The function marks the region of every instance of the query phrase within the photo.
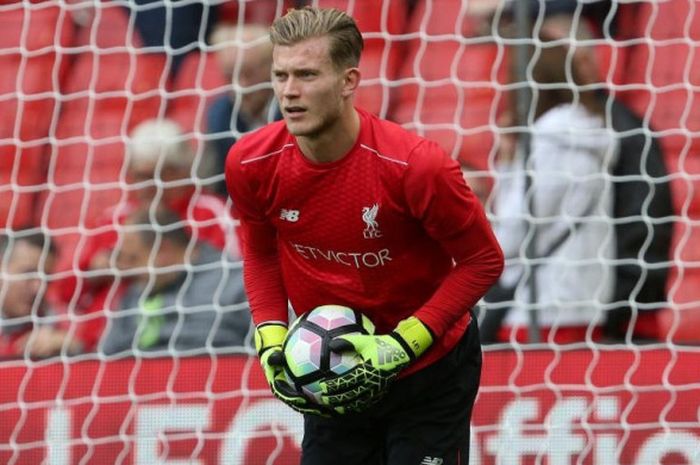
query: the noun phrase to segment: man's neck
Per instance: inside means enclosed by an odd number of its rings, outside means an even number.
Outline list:
[[[357,140],[360,130],[360,117],[357,111],[351,106],[347,115],[342,115],[335,124],[322,134],[312,137],[297,137],[297,142],[304,156],[313,162],[318,163],[328,163],[336,161],[344,157],[350,150]]]

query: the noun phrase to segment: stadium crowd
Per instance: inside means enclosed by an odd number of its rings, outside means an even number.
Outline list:
[[[286,9],[310,3],[301,0],[175,4],[146,8],[143,0],[126,5],[118,2],[52,4],[40,1],[1,13],[0,74],[15,77],[1,81],[0,93],[7,101],[0,113],[0,207],[2,267],[0,357],[51,357],[98,352],[113,356],[250,350],[252,337],[233,218],[223,183],[223,165],[228,149],[240,135],[281,117],[270,88],[271,47],[265,33],[271,21]],[[650,3],[532,1],[532,34],[540,50],[531,54],[527,86],[520,79],[510,44],[516,44],[512,2],[441,0],[384,0],[380,9],[370,0],[320,0],[313,4],[352,10],[366,38],[356,105],[438,142],[446,152],[461,162],[466,180],[484,203],[508,259],[506,272],[481,305],[482,339],[489,343],[526,343],[534,306],[542,340],[554,343],[595,342],[700,342],[700,271],[691,265],[699,260],[700,229],[692,226],[700,214],[700,139],[689,136],[700,129],[700,100],[691,85],[700,73],[700,61],[690,62],[688,44],[671,45],[656,53],[638,38],[700,37],[700,13],[687,15],[687,2],[672,0],[654,9]],[[527,109],[522,113],[516,93],[524,87],[531,91]],[[685,32],[674,21],[688,17]]]

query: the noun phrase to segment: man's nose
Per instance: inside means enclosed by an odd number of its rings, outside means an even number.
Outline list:
[[[293,98],[299,96],[299,84],[297,80],[293,77],[289,77],[284,83],[282,91],[282,95],[287,98]]]

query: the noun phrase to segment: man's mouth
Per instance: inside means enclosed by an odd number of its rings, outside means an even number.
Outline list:
[[[298,106],[289,106],[284,109],[285,113],[292,116],[301,114],[302,113],[306,111],[306,109],[302,107]]]

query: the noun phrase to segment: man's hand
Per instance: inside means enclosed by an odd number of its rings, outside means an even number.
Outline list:
[[[79,353],[81,348],[80,344],[77,340],[69,338],[67,331],[46,326],[39,326],[34,328],[31,332],[24,335],[17,339],[16,346],[18,349],[17,355],[22,355],[26,353],[33,359],[38,359],[56,356],[61,354],[64,349],[68,355]]]
[[[255,335],[255,345],[266,378],[274,395],[295,410],[304,414],[325,415],[323,407],[315,404],[294,389],[287,381],[284,371],[284,356],[282,350],[282,346],[287,333],[287,327],[280,323],[263,323],[256,328]]]
[[[346,373],[335,378],[322,382],[321,386],[324,393],[322,397],[323,403],[338,413],[358,412],[363,410],[380,399],[401,370],[427,350],[432,344],[434,338],[429,329],[417,317],[411,317],[401,321],[392,333],[385,335],[342,335],[331,341],[330,348],[335,352],[355,351],[362,359],[361,363]]]

